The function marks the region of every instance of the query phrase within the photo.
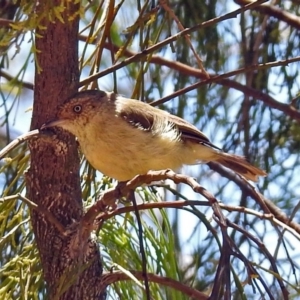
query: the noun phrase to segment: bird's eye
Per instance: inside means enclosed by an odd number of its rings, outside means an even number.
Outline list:
[[[82,110],[82,106],[80,105],[76,105],[73,107],[73,111],[76,113],[80,113]]]

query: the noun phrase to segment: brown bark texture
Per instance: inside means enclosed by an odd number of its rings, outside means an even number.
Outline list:
[[[95,242],[90,238],[79,240],[80,222],[83,212],[81,197],[79,170],[79,158],[75,138],[64,132],[55,129],[52,134],[44,135],[29,144],[31,155],[31,165],[26,174],[27,194],[31,201],[48,210],[64,228],[63,233],[39,210],[31,211],[32,224],[41,259],[44,276],[47,286],[49,299],[105,299],[105,292],[101,291],[100,278],[102,271],[102,267],[99,250]],[[36,31],[35,43],[37,51],[34,96],[34,102],[31,129],[40,128],[42,124],[54,117],[58,106],[69,96],[77,91],[79,78],[78,63],[78,41],[79,5],[68,0],[62,15],[64,23],[57,19],[51,22],[44,15],[42,23]],[[40,1],[36,8],[37,15],[43,15],[47,8],[48,1]],[[51,1],[53,5],[63,5],[60,0]]]

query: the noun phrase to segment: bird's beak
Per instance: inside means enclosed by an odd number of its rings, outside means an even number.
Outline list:
[[[63,119],[56,119],[58,120],[54,120],[46,123],[41,126],[41,130],[52,127],[63,127],[64,123],[65,125],[65,120]]]

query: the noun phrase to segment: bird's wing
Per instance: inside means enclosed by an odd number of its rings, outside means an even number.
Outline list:
[[[217,149],[222,150],[220,149],[211,143],[207,136],[203,133],[196,127],[190,123],[183,119],[174,115],[169,114],[168,118],[171,122],[175,124],[180,132],[181,132],[181,136],[183,140],[186,140],[198,142]]]
[[[149,131],[153,128],[154,122],[157,122],[157,115],[159,115],[166,120],[175,127],[177,128],[180,134],[183,141],[192,141],[204,144],[217,149],[220,150],[210,142],[207,136],[200,131],[193,125],[181,118],[156,108],[144,103],[137,100],[127,99],[120,97],[117,101],[120,105],[117,104],[117,110],[120,116],[130,124],[136,127],[145,131]],[[133,106],[132,100],[135,102]],[[119,105],[120,109],[118,109]]]
[[[139,101],[135,100],[127,99],[123,99],[127,101],[125,102],[122,101],[122,105],[121,103],[120,108],[119,110],[117,104],[117,111],[120,117],[122,117],[126,122],[135,127],[136,127],[141,130],[146,131],[150,131],[153,126],[154,120],[154,114],[150,112],[152,111],[145,110],[145,106],[136,105],[128,105],[130,101],[134,101],[139,103]]]

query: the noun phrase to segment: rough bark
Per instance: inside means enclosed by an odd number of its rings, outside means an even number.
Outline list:
[[[30,142],[31,165],[26,175],[28,196],[30,200],[50,211],[54,216],[64,227],[64,232],[60,232],[51,220],[40,211],[31,211],[32,224],[41,259],[44,276],[47,284],[49,299],[105,299],[105,293],[101,292],[99,282],[102,271],[99,251],[95,242],[88,238],[84,241],[75,240],[79,235],[80,228],[79,223],[83,213],[80,184],[79,169],[79,160],[75,138],[62,131],[56,131],[51,135],[45,135],[34,141]],[[62,15],[64,23],[58,20],[50,23],[46,15],[36,32],[37,64],[35,78],[34,102],[31,129],[40,128],[43,123],[54,117],[58,106],[67,97],[76,92],[79,78],[78,63],[78,20],[79,5],[67,0],[65,10]],[[40,1],[36,8],[37,15],[42,15],[49,7],[49,1]],[[60,5],[62,1],[51,1],[51,5]]]

